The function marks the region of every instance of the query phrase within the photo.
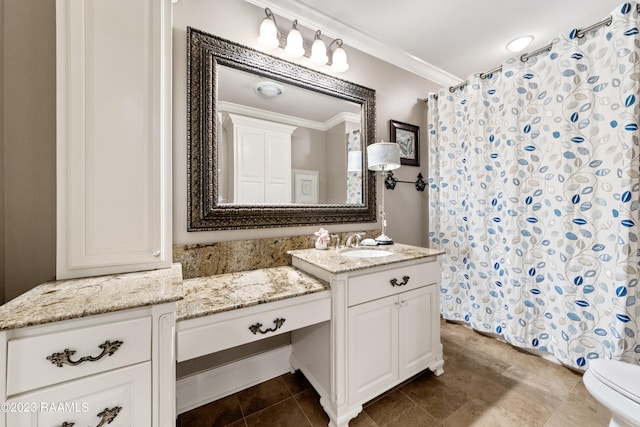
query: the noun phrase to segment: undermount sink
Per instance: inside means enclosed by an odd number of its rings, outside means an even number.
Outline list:
[[[383,250],[367,249],[357,249],[341,253],[342,256],[360,258],[365,258],[382,257],[394,254],[388,251]]]

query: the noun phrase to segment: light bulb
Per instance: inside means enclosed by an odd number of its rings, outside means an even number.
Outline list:
[[[348,70],[349,66],[347,62],[347,58],[346,53],[342,47],[337,47],[333,52],[331,69],[336,72],[343,72]]]
[[[320,39],[318,39],[313,42],[310,60],[315,63],[321,65],[325,65],[328,61],[328,57],[326,53],[326,44]]]
[[[279,45],[278,35],[276,26],[272,19],[268,17],[261,22],[260,28],[260,34],[258,38],[258,42],[270,49],[278,47]]]
[[[292,28],[287,37],[287,44],[285,48],[285,52],[291,57],[295,58],[300,57],[304,55],[304,51],[302,35],[296,28],[297,24],[297,19],[294,23]]]

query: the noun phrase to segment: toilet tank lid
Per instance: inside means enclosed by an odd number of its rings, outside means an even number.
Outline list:
[[[640,366],[633,364],[615,360],[596,359],[589,361],[589,370],[594,377],[615,391],[640,404]]]

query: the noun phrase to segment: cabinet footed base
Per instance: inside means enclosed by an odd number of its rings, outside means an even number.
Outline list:
[[[320,398],[320,403],[326,413],[329,417],[328,427],[348,427],[350,421],[358,416],[358,414],[362,411],[363,407],[362,405],[358,405],[350,408],[341,408],[338,415],[331,408],[330,404],[326,402],[324,398]]]
[[[443,374],[444,372],[443,365],[444,367],[444,360],[440,360],[435,363],[431,365],[427,368],[433,372],[435,376],[439,376]]]

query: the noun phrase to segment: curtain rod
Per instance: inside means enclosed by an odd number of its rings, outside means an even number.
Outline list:
[[[611,14],[605,19],[585,28],[575,30],[574,36],[578,38],[583,38],[588,32],[599,28],[603,26],[609,26],[612,22],[613,18]],[[520,60],[526,63],[529,59],[546,51],[550,51],[553,46],[553,42],[545,46],[530,53],[526,53],[520,56]],[[500,66],[485,72],[479,74],[481,79],[485,79],[494,73],[502,71],[502,64]],[[449,87],[449,92],[453,93],[457,90],[462,88],[468,84],[468,80],[457,85]],[[636,9],[639,14],[640,12],[640,4],[636,4]]]

